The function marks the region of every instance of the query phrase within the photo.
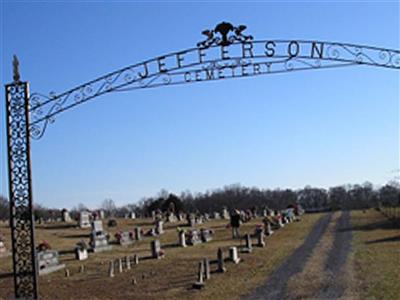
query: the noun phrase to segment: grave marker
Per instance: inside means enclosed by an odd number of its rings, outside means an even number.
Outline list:
[[[204,282],[203,278],[204,270],[204,262],[202,261],[200,262],[199,262],[198,279],[193,285],[193,288],[200,289],[204,287]]]
[[[204,264],[204,278],[208,280],[211,276],[209,275],[211,274],[210,271],[210,262],[208,258],[204,258],[203,262]]]
[[[245,237],[245,246],[242,250],[243,253],[251,253],[252,251],[252,245],[251,238],[249,234],[246,234]]]
[[[228,220],[226,219],[230,219],[230,216],[228,210],[225,208],[223,208],[222,213],[222,218]]]
[[[92,223],[92,231],[90,237],[90,245],[92,248],[93,252],[98,252],[110,250],[112,249],[112,246],[108,244],[108,240],[103,230],[102,220],[97,220]]]
[[[130,257],[128,256],[126,256],[126,269],[129,270],[131,269]]]
[[[90,213],[86,211],[81,211],[79,217],[79,227],[82,228],[89,228],[91,227],[90,220]]]
[[[38,259],[39,275],[43,275],[51,273],[65,268],[65,264],[59,264],[59,255],[57,251],[53,250],[46,250],[42,251],[39,251],[37,255],[38,255]]]
[[[182,247],[187,247],[186,243],[186,239],[185,232],[184,230],[180,230],[178,233],[179,237],[179,245]]]
[[[187,244],[193,246],[198,244],[201,243],[201,240],[199,236],[198,231],[194,229],[195,230],[192,230],[188,231],[187,238]]]
[[[139,227],[135,227],[134,231],[135,233],[135,238],[138,242],[139,241],[142,239],[141,236],[141,228]]]
[[[274,232],[272,231],[271,224],[269,221],[267,221],[266,226],[266,235],[269,236],[273,234]]]
[[[238,254],[237,247],[234,246],[229,248],[229,259],[236,264],[240,262],[240,257],[239,259]]]
[[[219,212],[214,212],[213,214],[213,218],[217,220],[222,218],[221,217],[221,216]]]
[[[87,244],[83,241],[82,241],[78,243],[77,244],[75,250],[75,255],[76,259],[80,261],[85,260],[88,258]]]
[[[11,254],[7,249],[5,245],[5,240],[4,242],[5,238],[1,235],[0,236],[0,257],[6,257],[10,255],[11,255]]]
[[[163,226],[163,221],[161,220],[157,220],[156,222],[156,226],[155,231],[157,235],[163,234],[164,233]]]
[[[194,214],[189,214],[188,217],[188,226],[192,228],[193,227],[195,227],[196,222],[196,218]]]
[[[118,260],[118,267],[119,273],[122,273],[123,271],[123,267],[122,260],[120,257]]]
[[[177,221],[177,219],[174,213],[168,213],[167,217],[167,221],[171,223],[173,223]]]
[[[282,222],[282,217],[280,216],[278,216],[278,228],[280,228],[284,227],[284,224]]]
[[[61,218],[62,222],[71,222],[72,220],[69,213],[67,209],[64,209],[60,212],[62,212],[62,214]]]
[[[264,229],[262,228],[258,228],[256,232],[257,238],[257,246],[260,247],[265,247],[264,233]]]
[[[151,243],[151,249],[152,257],[158,259],[162,258],[164,254],[162,250],[161,249],[160,241],[158,240],[153,240]]]
[[[218,265],[217,272],[221,272],[222,273],[226,272],[224,260],[224,257],[223,252],[221,248],[219,248],[217,254]]]
[[[139,264],[139,257],[136,253],[134,256],[134,264],[137,265]]]
[[[200,231],[201,241],[204,242],[208,242],[212,240],[212,231],[210,229],[206,229],[202,228]]]
[[[134,233],[130,232],[124,231],[126,232],[119,232],[115,234],[115,236],[117,240],[120,245],[125,246],[130,245],[134,243],[133,234]]]
[[[114,261],[110,261],[109,266],[109,277],[114,277]]]

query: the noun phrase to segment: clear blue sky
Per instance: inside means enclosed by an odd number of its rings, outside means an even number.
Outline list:
[[[290,73],[144,90],[106,95],[60,115],[41,140],[32,142],[32,156],[34,201],[52,207],[71,207],[80,202],[96,208],[104,198],[111,198],[119,205],[138,201],[141,197],[154,195],[162,188],[178,193],[184,190],[199,192],[233,183],[264,188],[299,188],[308,185],[323,187],[369,181],[377,185],[385,183],[394,177],[393,171],[399,167],[399,71],[380,68],[358,66],[347,68]],[[11,59],[14,52],[19,56],[22,79],[30,82],[32,92],[61,92],[118,68],[170,52],[192,47],[203,38],[201,31],[224,20],[248,26],[247,32],[257,39],[310,39],[348,42],[399,49],[399,2],[370,1],[316,2],[202,2],[90,2],[64,1],[33,2],[1,1],[1,83],[12,81]],[[4,116],[4,96],[1,96],[1,194],[7,194]]]

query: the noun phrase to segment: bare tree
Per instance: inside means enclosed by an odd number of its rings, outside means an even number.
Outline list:
[[[104,199],[101,205],[101,209],[103,209],[109,217],[110,216],[115,216],[115,214],[117,210],[117,208],[114,202],[111,198]]]

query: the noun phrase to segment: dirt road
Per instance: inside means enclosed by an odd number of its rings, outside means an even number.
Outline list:
[[[266,282],[244,298],[247,300],[266,299],[270,300],[285,299],[338,299],[345,296],[350,288],[347,283],[352,270],[347,263],[349,254],[351,249],[352,233],[349,229],[350,225],[350,212],[336,213],[336,214],[331,213],[324,216],[318,221],[303,244],[268,278]]]

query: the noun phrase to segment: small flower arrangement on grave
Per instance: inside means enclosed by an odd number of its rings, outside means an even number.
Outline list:
[[[193,231],[191,230],[190,229],[187,233],[188,238],[192,238],[193,236]]]
[[[116,241],[120,241],[122,237],[122,232],[118,231],[120,232],[115,233],[114,237],[118,240]]]
[[[144,234],[142,235],[149,236],[155,236],[156,234],[155,235],[155,231],[152,227],[152,229],[150,229]]]
[[[231,228],[231,224],[229,222],[226,226],[226,230],[227,229]]]
[[[86,242],[82,240],[76,244],[76,248],[80,249],[81,250],[87,250],[88,248],[88,246]]]
[[[99,214],[97,213],[99,212],[92,212],[92,216],[94,220],[99,220],[100,218]]]
[[[43,241],[38,245],[37,250],[40,251],[46,251],[51,249],[51,248],[50,244],[46,241],[45,240]]]
[[[257,224],[255,230],[255,234],[262,232],[263,229],[263,225],[261,224]]]
[[[186,230],[180,227],[177,227],[177,232],[179,233],[183,232],[186,233]]]
[[[165,255],[165,251],[162,249],[160,249],[158,253],[159,257],[164,257]]]
[[[129,231],[129,238],[133,240],[135,237],[135,235],[133,231]]]

